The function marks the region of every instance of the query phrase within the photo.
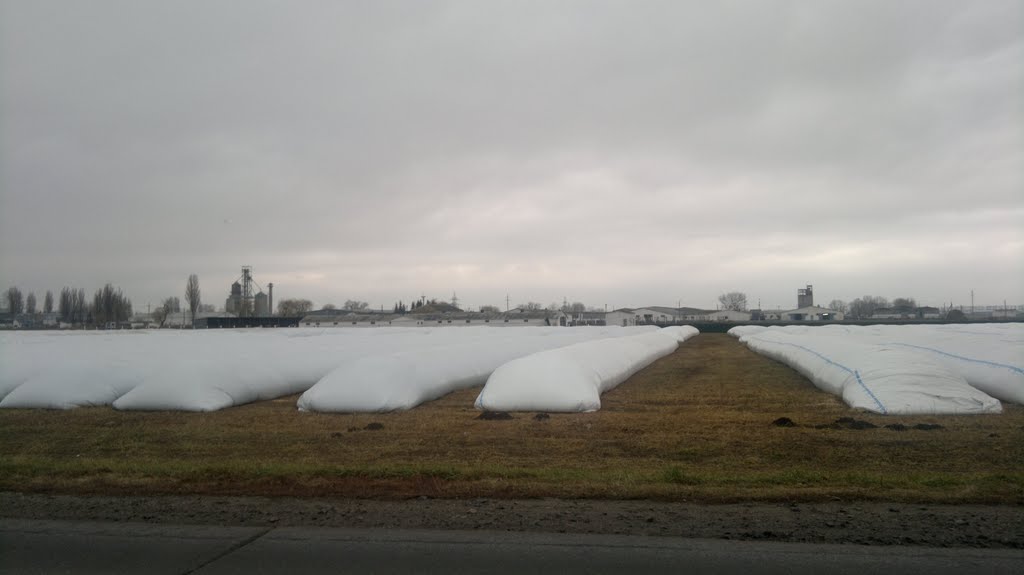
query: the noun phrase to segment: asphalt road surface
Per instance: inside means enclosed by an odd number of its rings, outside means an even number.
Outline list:
[[[781,573],[826,573],[836,575],[890,571],[905,574],[1024,573],[1024,552],[1019,550],[840,545],[694,539],[642,536],[298,527],[269,528],[0,519],[0,573],[145,573],[149,574],[282,573],[604,573],[713,573],[722,574]]]

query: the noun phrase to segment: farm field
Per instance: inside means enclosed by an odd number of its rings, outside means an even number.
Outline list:
[[[436,497],[544,497],[707,501],[826,501],[832,498],[935,503],[1024,503],[1024,406],[1005,403],[1001,415],[885,416],[852,410],[789,368],[756,354],[726,334],[701,334],[602,397],[600,412],[565,414],[512,413],[512,419],[483,419],[472,403],[482,388],[465,388],[406,412],[379,414],[302,413],[296,410],[297,395],[207,413],[118,411],[104,406],[65,411],[0,409],[0,490],[84,494],[180,494],[330,496],[381,498]],[[788,417],[787,426],[774,423]]]

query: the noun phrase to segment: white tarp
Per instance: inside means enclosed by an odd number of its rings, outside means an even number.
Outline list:
[[[302,395],[297,403],[300,410],[334,412],[382,412],[408,409],[456,390],[483,384],[494,370],[506,362],[533,353],[598,338],[621,337],[658,329],[649,327],[627,328],[612,327],[553,328],[500,328],[487,330],[487,337],[433,349],[411,349],[393,353],[358,358],[335,369]]]
[[[155,364],[139,361],[146,348],[145,338],[128,332],[115,334],[107,332],[13,332],[0,337],[0,407],[9,407],[66,409],[79,406],[106,405],[139,383],[155,368]]]
[[[888,326],[872,337],[880,340],[880,344],[917,353],[962,375],[971,385],[1000,400],[1024,405],[1024,324],[1007,324],[948,325],[938,326]]]
[[[475,402],[477,409],[499,411],[530,411],[581,412],[598,410],[601,406],[600,395],[618,385],[635,373],[658,359],[675,351],[679,344],[699,333],[693,326],[667,328],[629,337],[595,340],[537,353],[508,362],[494,371]]]
[[[385,327],[374,329],[322,328],[293,328],[233,330],[169,330],[45,332],[14,332],[0,334],[0,408],[65,408],[112,404],[116,409],[208,411],[303,392],[338,367],[362,359],[412,352],[424,355],[436,350],[472,344],[482,356],[489,347],[502,348],[515,339],[571,338],[574,332],[590,338],[606,328],[515,327],[401,328]],[[380,391],[368,386],[359,391],[371,399]],[[561,345],[553,339],[539,349]]]
[[[422,329],[381,328],[377,329],[348,329],[344,328],[310,329],[305,328],[238,332],[216,332],[196,334],[218,336],[201,347],[193,348],[187,360],[172,362],[113,402],[114,408],[124,410],[161,410],[212,411],[260,400],[265,400],[302,392],[339,365],[365,354],[388,352],[409,345],[440,345]]]
[[[472,328],[388,328],[373,329],[307,328],[229,330],[143,330],[133,331],[15,332],[0,334],[0,408],[65,408],[111,404],[120,409],[208,411],[304,391],[337,366],[356,357],[372,353],[386,353],[410,347],[427,348],[450,344],[453,339],[472,337]]]
[[[969,384],[966,366],[990,377],[993,367],[974,368],[975,360],[965,356],[955,361],[925,345],[942,339],[946,349],[974,354],[971,337],[956,343],[946,336],[935,337],[945,326],[835,326],[817,327],[796,326],[776,327],[742,326],[729,331],[753,350],[792,367],[807,377],[819,388],[840,396],[852,407],[885,414],[958,414],[997,413],[1002,410],[999,401]],[[991,387],[1006,386],[1006,380],[1002,379]],[[982,338],[990,344],[992,338]]]

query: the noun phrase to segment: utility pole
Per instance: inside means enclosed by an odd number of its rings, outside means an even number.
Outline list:
[[[974,296],[974,291],[972,288],[971,293],[971,312],[973,315],[975,311]]]
[[[510,300],[509,295],[510,294],[506,294],[506,312],[508,312],[510,308],[509,307],[510,303],[509,305]]]

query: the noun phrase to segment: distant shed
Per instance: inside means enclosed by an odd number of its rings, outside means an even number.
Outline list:
[[[267,328],[290,327],[298,327],[301,317],[201,317],[196,319],[196,328],[208,329],[223,328],[252,328],[256,327]]]

